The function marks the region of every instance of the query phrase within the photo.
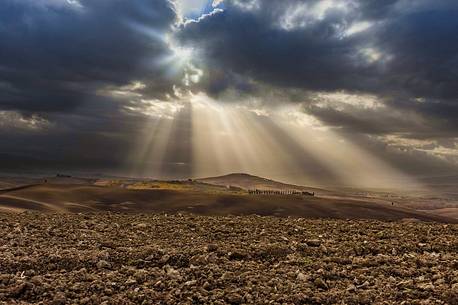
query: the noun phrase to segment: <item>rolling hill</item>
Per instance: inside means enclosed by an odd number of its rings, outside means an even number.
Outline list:
[[[347,199],[333,199],[307,196],[269,195],[249,195],[245,193],[227,191],[218,193],[201,191],[173,189],[127,189],[119,187],[106,187],[90,185],[62,184],[40,184],[0,191],[0,210],[12,212],[35,211],[48,213],[87,212],[102,212],[106,211],[132,213],[191,213],[201,215],[249,215],[253,214],[267,216],[271,215],[285,217],[289,216],[311,218],[364,219],[391,220],[401,220],[407,218],[413,218],[424,221],[431,221],[456,223],[458,220],[385,204]]]
[[[230,186],[239,187],[246,190],[260,189],[267,190],[290,190],[303,191],[323,193],[328,193],[329,191],[323,189],[289,184],[268,179],[243,173],[233,173],[228,175],[213,177],[194,179],[197,181],[210,184],[224,186]]]

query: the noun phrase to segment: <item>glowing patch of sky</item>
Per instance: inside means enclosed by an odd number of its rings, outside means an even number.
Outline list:
[[[368,29],[372,26],[372,23],[365,21],[360,21],[362,22],[357,22],[353,24],[345,31],[345,35],[348,36],[350,36],[364,31]]]
[[[178,13],[182,18],[187,19],[196,19],[205,14],[207,14],[213,11],[213,1],[209,0],[176,0],[175,4],[177,8]]]

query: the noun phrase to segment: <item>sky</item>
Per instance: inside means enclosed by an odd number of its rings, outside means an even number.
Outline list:
[[[262,0],[2,0],[0,14],[0,171],[75,171],[173,179],[245,172],[310,185],[395,186],[401,181],[414,185],[419,177],[458,174],[458,2],[454,0],[286,0],[280,1]]]

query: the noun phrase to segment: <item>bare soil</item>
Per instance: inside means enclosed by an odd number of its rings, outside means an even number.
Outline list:
[[[458,225],[407,221],[390,222],[371,220],[321,220],[250,216],[211,216],[101,213],[69,214],[26,213],[0,215],[0,304],[254,304],[458,304]]]

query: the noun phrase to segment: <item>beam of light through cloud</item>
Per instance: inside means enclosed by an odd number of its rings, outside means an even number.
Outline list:
[[[143,168],[143,175],[154,177],[164,177],[165,173],[170,172],[167,168],[160,168],[156,162],[163,163],[167,154],[169,162],[161,166],[173,166],[173,160],[182,160],[182,157],[171,157],[170,143],[190,143],[189,147],[185,145],[175,149],[175,153],[188,156],[183,165],[188,165],[190,177],[200,177],[221,175],[233,172],[244,172],[283,180],[295,183],[322,186],[331,184],[364,188],[373,188],[398,189],[400,184],[404,188],[422,188],[417,182],[354,144],[348,139],[325,127],[313,117],[303,113],[298,106],[291,105],[268,111],[248,107],[247,103],[235,104],[219,103],[203,93],[196,94],[188,93],[181,96],[184,108],[172,113],[172,117],[161,123],[157,122],[146,128],[140,151],[140,164],[154,164]],[[187,124],[180,116],[190,118],[191,124]],[[175,131],[179,125],[180,132]]]
[[[346,185],[365,188],[375,188],[398,189],[400,184],[405,188],[422,188],[416,181],[365,151],[361,148],[353,144],[348,140],[330,130],[312,130],[296,123],[294,121],[277,118],[276,120],[277,124],[296,140],[302,147],[306,151],[317,158],[326,168],[334,173],[342,185]]]
[[[227,113],[224,108],[213,103],[206,96],[198,95],[191,98],[192,108],[193,152],[192,150],[195,171],[200,175],[204,176],[215,175],[222,175],[230,171],[234,168],[240,168],[245,170],[242,164],[242,158],[239,151],[235,148],[237,145],[234,141],[233,130],[228,126]],[[222,142],[229,145],[221,145]]]
[[[130,156],[129,164],[134,164],[130,174],[147,177],[158,177],[160,174],[162,164],[166,150],[166,146],[170,138],[171,130],[172,130],[173,118],[158,117],[160,118],[152,119],[151,123],[146,125],[144,129],[139,134],[134,152]]]
[[[191,99],[193,110],[193,151],[194,175],[198,177],[225,174],[232,172],[246,172],[263,176],[279,176],[286,171],[291,171],[296,166],[287,151],[282,148],[271,135],[266,132],[258,120],[259,115],[239,105],[230,105],[220,104],[201,94]]]

